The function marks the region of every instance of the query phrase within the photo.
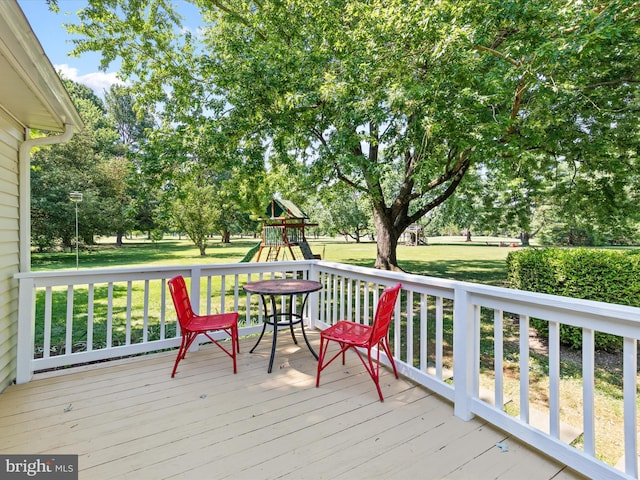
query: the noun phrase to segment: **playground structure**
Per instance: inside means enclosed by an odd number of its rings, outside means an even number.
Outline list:
[[[308,216],[298,207],[290,201],[281,199],[272,199],[265,212],[267,216],[261,219],[262,223],[262,239],[257,252],[257,261],[264,257],[263,261],[271,261],[321,258],[317,255],[314,255],[305,237],[305,227],[318,225],[308,222]]]
[[[405,230],[402,235],[404,244],[410,246],[427,245],[427,240],[425,236],[424,237],[423,227],[417,223],[413,223],[408,227]]]

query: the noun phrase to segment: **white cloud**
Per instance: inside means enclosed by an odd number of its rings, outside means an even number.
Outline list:
[[[102,96],[105,90],[109,90],[110,86],[114,84],[122,84],[122,81],[118,80],[116,72],[94,72],[82,75],[79,75],[77,68],[69,66],[68,64],[59,64],[54,66],[55,70],[60,72],[62,76],[76,82],[90,87],[97,95]]]

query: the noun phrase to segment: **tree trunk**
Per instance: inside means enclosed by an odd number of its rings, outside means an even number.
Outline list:
[[[466,236],[466,242],[471,242],[472,240],[471,236],[471,232],[470,229],[467,229]]]
[[[521,232],[520,238],[522,246],[529,246],[530,244],[530,236],[529,232]]]
[[[117,247],[121,247],[123,244],[123,239],[124,233],[122,232],[118,232],[117,234],[116,241],[116,245]]]
[[[396,253],[399,236],[393,229],[390,219],[385,216],[380,214],[376,209],[374,212],[374,221],[376,229],[377,243],[377,257],[374,267],[380,269],[385,270],[402,271],[398,266]]]
[[[226,230],[222,232],[222,243],[227,244],[231,243],[230,242],[230,232]]]

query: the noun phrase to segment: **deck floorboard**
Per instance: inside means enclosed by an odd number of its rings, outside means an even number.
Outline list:
[[[5,454],[79,454],[79,479],[95,480],[110,479],[259,479],[445,479],[579,479],[579,475],[477,418],[466,423],[453,415],[452,404],[403,378],[396,380],[388,369],[382,371],[381,385],[386,400],[380,403],[375,387],[357,358],[348,354],[345,367],[337,361],[323,372],[319,389],[315,387],[316,363],[303,342],[295,346],[289,336],[281,336],[272,374],[266,373],[271,339],[266,337],[253,355],[249,353],[255,339],[242,339],[237,374],[233,375],[230,359],[212,345],[205,345],[182,360],[175,378],[169,378],[176,351],[160,353],[39,374],[28,384],[10,386],[0,396],[0,450]],[[495,443],[504,441],[509,447],[505,453]],[[309,334],[317,349],[318,333]]]

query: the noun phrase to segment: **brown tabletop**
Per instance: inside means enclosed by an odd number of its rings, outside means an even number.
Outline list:
[[[273,279],[271,280],[266,280],[250,282],[244,285],[244,290],[248,292],[263,295],[291,295],[314,292],[322,289],[322,283],[310,280],[288,279]]]

